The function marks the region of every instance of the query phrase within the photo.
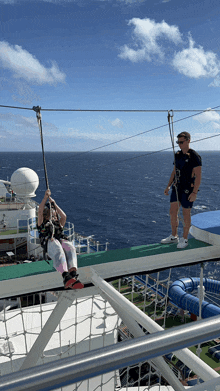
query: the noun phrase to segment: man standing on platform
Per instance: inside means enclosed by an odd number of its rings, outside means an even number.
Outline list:
[[[168,196],[171,185],[172,185],[172,192],[170,198],[170,218],[172,233],[169,237],[161,240],[161,244],[173,243],[177,243],[177,248],[185,248],[188,244],[188,235],[191,223],[191,210],[193,203],[196,199],[201,181],[201,172],[202,160],[200,156],[197,152],[190,148],[190,143],[191,137],[189,133],[184,131],[177,136],[178,141],[177,142],[181,150],[175,154],[174,168],[169,181],[168,185],[163,193]],[[178,227],[179,223],[178,216],[178,212],[181,205],[182,207],[184,221],[183,236],[179,241],[178,234]]]

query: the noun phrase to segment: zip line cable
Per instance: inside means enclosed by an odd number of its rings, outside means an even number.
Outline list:
[[[93,110],[87,109],[83,110],[79,109],[44,109],[40,108],[41,111],[73,111],[78,112],[82,111],[95,112],[168,112],[168,110]],[[152,132],[152,131],[160,129],[168,125],[166,124],[165,124],[158,127],[145,131],[139,133],[125,138],[120,140],[103,145],[99,147],[94,148],[88,151],[84,151],[79,153],[78,156],[79,156],[86,153],[92,152],[96,150],[101,149],[108,146],[114,145],[120,142],[128,140],[132,138],[137,137],[144,134]],[[206,112],[212,111],[213,110],[217,111],[219,110],[215,110],[220,107],[220,105],[217,106],[210,109],[202,110],[198,111],[196,110],[174,110],[175,112],[188,111],[194,112],[196,111],[196,114],[193,114],[189,116],[180,119],[173,122],[177,123],[186,119],[188,119]],[[6,106],[0,105],[0,107],[14,108],[21,109],[33,110],[36,111],[36,108],[39,108],[39,106],[34,106],[32,109],[12,106]]]
[[[167,113],[169,111],[166,109],[155,110],[151,109],[122,109],[49,109],[45,108],[45,109],[41,108],[41,111],[56,112],[121,112],[142,113],[140,112],[147,113],[154,113],[163,112]],[[213,108],[204,110],[202,109],[177,109],[173,111],[178,112],[202,112],[200,113],[207,111],[215,110],[219,113],[220,110],[216,110],[216,109],[220,107],[220,105],[215,108]],[[5,105],[0,105],[1,108],[7,108],[23,110],[28,110],[30,111],[34,110],[35,105],[33,108]]]
[[[102,168],[108,167],[117,163],[122,163],[128,161],[129,161],[140,158],[144,156],[148,156],[154,154],[162,152],[168,151],[173,148],[172,147],[169,147],[150,152],[144,153],[141,154],[141,155],[130,157],[132,158],[123,159],[116,162],[109,163],[104,165],[99,165],[97,168],[96,166],[96,170]],[[210,136],[195,140],[190,142],[191,144],[197,142],[203,141],[208,139],[213,138],[220,136],[220,133],[218,133],[218,134]],[[86,169],[87,171],[90,170],[92,171],[94,169]]]
[[[132,138],[137,137],[144,134],[152,132],[152,131],[160,129],[167,126],[167,124],[165,124],[158,127],[145,131],[139,133],[132,136],[127,137],[123,139],[103,145],[99,147],[94,148],[88,151],[81,152],[78,156],[82,154],[91,152],[96,150],[101,149],[108,146],[116,144],[120,142],[125,141]],[[220,107],[220,105],[213,108],[207,110],[203,110],[198,113],[185,117],[175,121],[173,122],[176,123],[182,121],[201,114],[208,111],[214,110],[219,107]],[[146,112],[148,112],[147,110]],[[160,112],[162,112],[161,110]],[[175,111],[176,113],[176,110]]]
[[[0,105],[0,107],[17,109],[30,110],[34,110],[36,113],[36,110],[45,111],[72,111],[78,112],[82,111],[97,112],[153,112],[169,112],[169,110],[93,110],[87,109],[83,110],[79,109],[43,109],[38,106],[34,106],[33,108],[28,108],[12,106]],[[113,145],[126,140],[160,129],[167,126],[166,124],[160,126],[137,134],[132,136],[127,137],[123,139],[113,142],[94,148],[88,151],[84,151],[77,154],[77,156],[97,150],[108,146]],[[177,112],[195,112],[197,113],[186,117],[184,117],[178,120],[173,121],[173,123],[177,123],[184,120],[188,119],[206,112],[214,111],[220,111],[215,109],[220,108],[220,105],[219,105],[212,108],[204,110],[171,110]],[[44,153],[43,141],[42,128],[41,115],[39,111],[40,118],[38,123],[41,136],[41,142],[42,146],[45,176],[47,188],[49,188],[46,167],[46,163]],[[149,153],[139,155],[135,157],[122,160],[119,162],[123,162],[144,156],[165,151],[171,149],[170,147],[163,149]],[[220,134],[207,137],[197,140],[190,142],[192,143],[219,136]],[[107,165],[102,165],[98,167],[104,167]]]
[[[169,147],[159,150],[146,153],[143,153],[140,155],[125,159],[123,159],[119,161],[110,163],[103,165],[99,165],[96,169],[107,167],[113,165],[117,163],[121,163],[132,160],[140,158],[144,156],[147,156],[158,153],[170,150],[173,147]],[[220,133],[212,136],[210,136],[196,140],[190,142],[191,144],[197,142],[212,138],[220,136]],[[89,170],[93,170],[91,169],[86,169]]]
[[[165,124],[158,127],[150,129],[151,130],[144,131],[131,136],[129,136],[120,140],[113,142],[97,147],[94,148],[90,150],[81,152],[77,155],[79,156],[83,155],[83,154],[95,151],[99,149],[119,143],[144,134],[152,132],[152,131],[160,129],[167,126],[167,124]],[[188,116],[175,121],[172,122],[175,123],[176,123],[190,118],[201,114],[205,112],[213,110],[218,111],[213,108],[212,109],[204,110],[199,112],[199,113]],[[220,107],[220,106],[216,106],[216,108]],[[177,111],[179,110],[175,110],[175,112]],[[173,109],[172,111],[174,111]]]

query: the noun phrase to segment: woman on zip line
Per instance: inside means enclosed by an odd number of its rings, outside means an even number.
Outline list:
[[[66,221],[66,215],[51,197],[51,192],[48,188],[45,193],[43,200],[39,206],[38,217],[38,222],[37,226],[40,236],[41,245],[50,258],[53,260],[53,265],[56,270],[62,274],[65,289],[69,288],[72,289],[81,289],[85,286],[76,278],[78,277],[77,270],[77,257],[76,250],[72,243],[68,241],[62,231]],[[49,204],[47,201],[49,197]]]

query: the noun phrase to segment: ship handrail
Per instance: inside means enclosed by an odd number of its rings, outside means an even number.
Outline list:
[[[147,361],[165,354],[182,349],[193,344],[198,344],[209,340],[210,336],[219,336],[220,320],[220,316],[206,320],[201,320],[199,331],[197,324],[179,326],[177,329],[170,329],[148,335],[90,351],[91,352],[81,353],[74,357],[69,357],[41,365],[37,366],[37,370],[33,373],[33,368],[24,369],[1,377],[0,391],[5,389],[16,390],[20,389],[24,390],[33,391],[40,388],[42,391],[48,389],[48,386],[54,386],[54,388],[59,388],[125,367],[129,365],[137,364],[141,361]],[[216,377],[203,383],[210,389],[209,386],[219,385],[219,375],[216,373]],[[204,389],[197,385],[196,390]]]

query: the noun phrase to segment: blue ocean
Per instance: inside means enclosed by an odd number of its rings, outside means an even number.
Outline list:
[[[109,249],[114,249],[156,243],[170,234],[169,211],[169,198],[163,194],[173,168],[173,152],[154,153],[150,152],[92,152],[88,153],[70,152],[45,152],[49,184],[53,197],[67,215],[67,220],[74,223],[76,232],[86,235],[93,235],[100,243],[109,242]],[[192,210],[193,214],[220,209],[219,185],[220,181],[220,152],[201,152],[203,167],[202,182],[197,199]],[[32,152],[6,153],[2,152],[0,163],[0,178],[10,180],[12,173],[20,167],[28,167],[37,172],[40,182],[35,200],[40,203],[46,189],[42,152]],[[179,234],[181,234],[182,228],[180,223]]]

